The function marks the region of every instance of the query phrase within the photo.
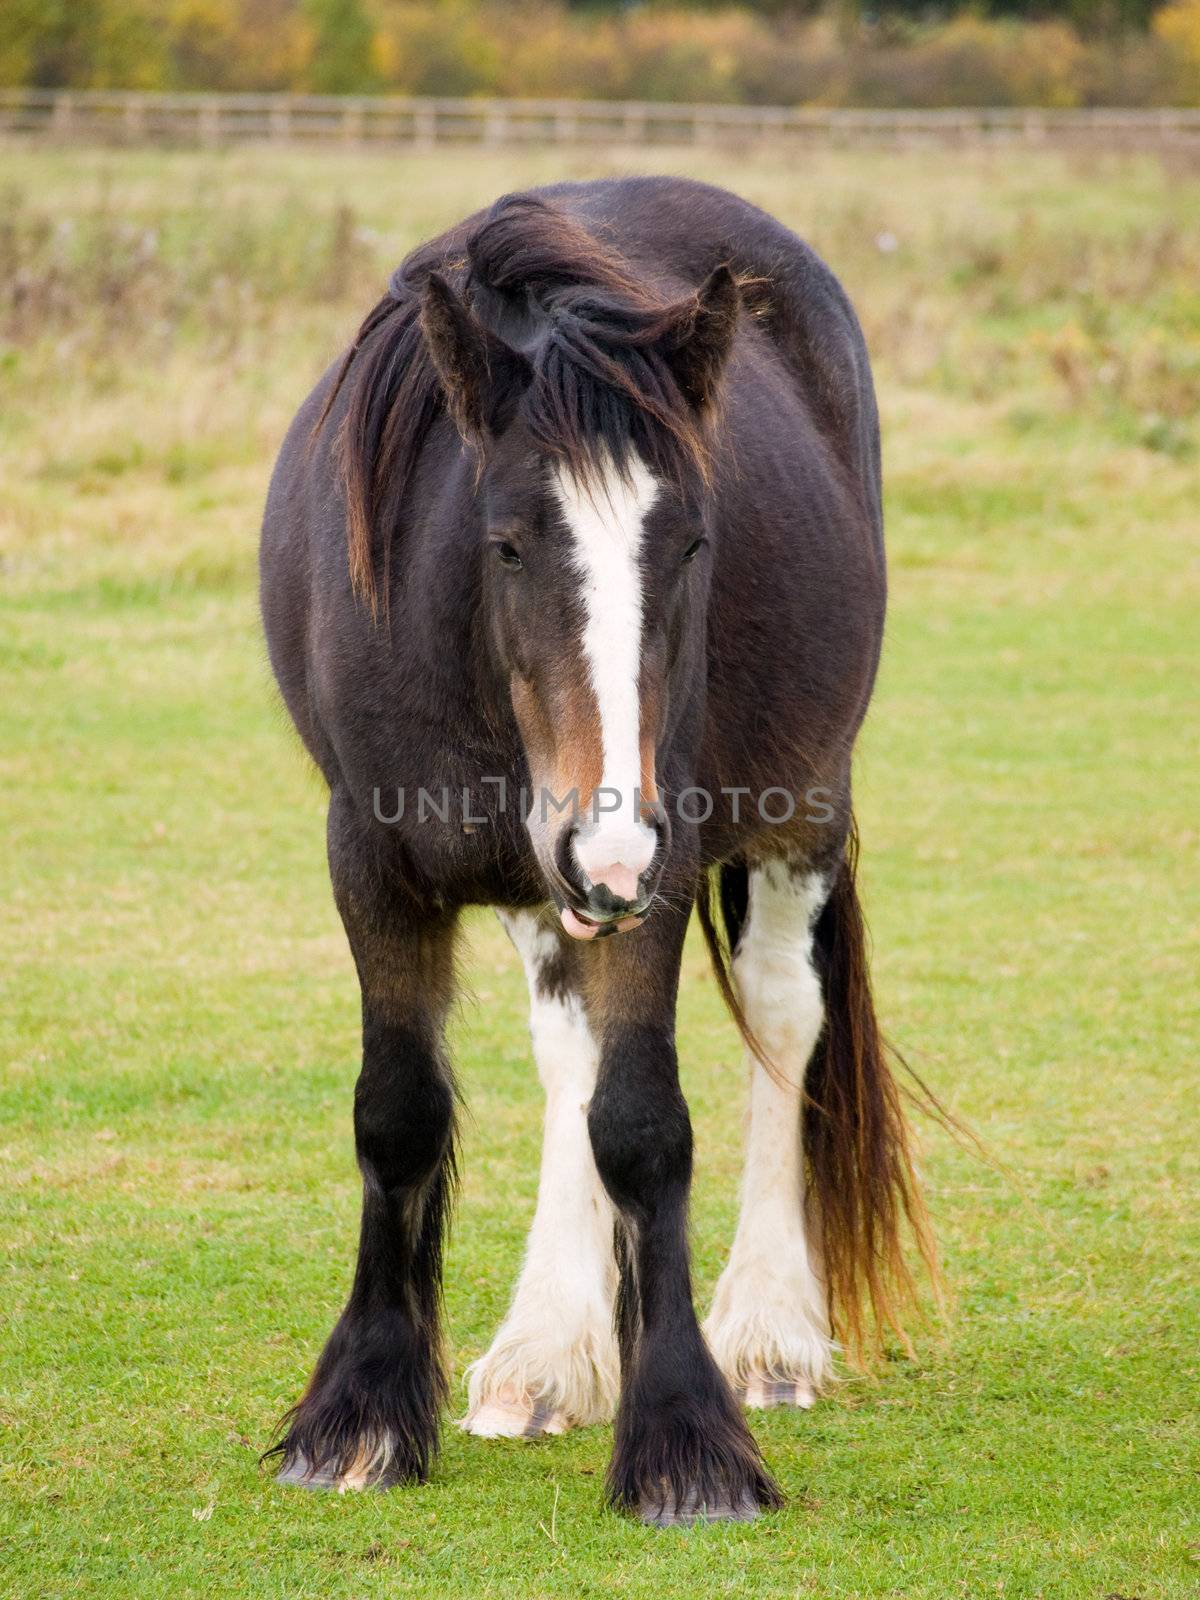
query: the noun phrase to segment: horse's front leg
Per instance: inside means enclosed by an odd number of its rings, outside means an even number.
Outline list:
[[[687,1237],[687,1212],[692,1163],[692,1136],[688,1110],[678,1079],[674,1032],[676,994],[687,909],[659,909],[641,930],[597,943],[589,979],[589,1007],[601,1041],[599,1077],[587,1118],[596,1165],[617,1210],[618,1328],[621,1356],[621,1390],[607,1487],[613,1504],[657,1525],[721,1518],[746,1519],[781,1501],[729,1386],[715,1364],[702,1337],[693,1306]]]
[[[334,891],[356,962],[362,993],[362,1065],[354,1096],[354,1131],[363,1189],[360,1243],[352,1290],[302,1398],[285,1421],[280,1480],[314,1487],[365,1488],[425,1479],[436,1448],[439,1414],[448,1393],[439,1322],[443,1229],[452,1196],[454,1172],[454,1088],[441,1037],[451,995],[453,919],[421,917],[389,874],[348,802],[335,791],[329,813],[329,858]]]
[[[533,1437],[611,1418],[617,1392],[617,1359],[612,1314],[616,1274],[613,1259],[613,1209],[596,1171],[587,1131],[587,1107],[595,1086],[598,1050],[584,1007],[579,974],[588,953],[573,946],[545,914],[517,910],[500,916],[526,967],[529,986],[533,1051],[546,1096],[545,1131],[536,1211],[513,1303],[489,1350],[470,1368],[468,1412],[461,1425],[479,1436]]]

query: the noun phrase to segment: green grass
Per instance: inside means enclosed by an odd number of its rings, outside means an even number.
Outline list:
[[[859,804],[881,1009],[905,1051],[1008,1169],[1002,1175],[926,1127],[924,1167],[957,1307],[947,1331],[802,1415],[771,1413],[753,1424],[790,1504],[754,1525],[654,1534],[601,1511],[607,1428],[527,1446],[467,1439],[448,1426],[434,1481],[418,1491],[328,1498],[278,1490],[255,1464],[275,1419],[303,1384],[349,1281],[358,1202],[348,1109],[356,1065],[357,990],[325,881],[321,795],[274,700],[252,592],[255,527],[272,455],[291,412],[398,254],[418,237],[516,183],[619,164],[536,152],[409,158],[41,153],[5,150],[0,414],[3,1098],[2,1593],[14,1596],[644,1596],[1169,1597],[1197,1592],[1196,821],[1200,800],[1194,737],[1200,180],[1150,163],[1013,156],[815,154],[789,163],[661,157],[759,198],[815,239],[855,294],[877,355],[884,420],[894,594],[884,672],[859,759]],[[448,1320],[457,1381],[502,1316],[535,1194],[540,1101],[524,1035],[523,981],[496,927],[475,922],[454,1048],[469,1102],[463,1198],[448,1259]],[[698,1142],[693,1236],[700,1296],[710,1292],[734,1223],[742,1087],[735,1042],[698,948],[689,951],[679,1035]]]

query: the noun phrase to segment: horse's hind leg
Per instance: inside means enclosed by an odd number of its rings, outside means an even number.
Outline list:
[[[545,1131],[537,1205],[522,1270],[510,1309],[489,1350],[470,1370],[468,1412],[462,1426],[478,1436],[531,1437],[609,1418],[617,1401],[618,1363],[613,1318],[616,1271],[613,1255],[613,1211],[595,1168],[587,1128],[587,1107],[595,1085],[598,1050],[578,992],[575,954],[558,932],[529,911],[500,915],[525,965],[530,994],[532,1041],[538,1072],[546,1093]]]
[[[729,1261],[719,1281],[704,1332],[719,1366],[749,1406],[810,1405],[830,1375],[831,1349],[825,1290],[811,1230],[806,1229],[801,1106],[805,1071],[822,1029],[824,1012],[820,979],[813,960],[813,931],[827,894],[825,877],[777,860],[750,870],[748,918],[742,929],[733,964],[736,985],[751,1030],[784,1081],[777,1081],[750,1055],[750,1108],[739,1222]]]
[[[438,1418],[447,1390],[439,1323],[443,1228],[453,1189],[453,1083],[442,1045],[442,1025],[451,998],[453,918],[427,920],[410,907],[347,801],[335,790],[329,813],[329,859],[335,895],[354,955],[362,991],[362,1069],[355,1089],[354,1124],[363,1195],[359,1256],[350,1297],[276,1449],[283,1459],[279,1479],[312,1487],[362,1488],[424,1479],[437,1444]]]

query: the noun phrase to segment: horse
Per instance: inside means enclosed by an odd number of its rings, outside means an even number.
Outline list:
[[[275,465],[261,535],[261,607],[270,660],[288,713],[328,786],[329,876],[361,985],[362,1055],[352,1117],[363,1196],[357,1262],[345,1307],[274,1446],[280,1481],[317,1487],[380,1488],[426,1480],[450,1392],[442,1328],[442,1248],[456,1183],[456,1085],[443,1034],[455,989],[455,934],[465,907],[495,907],[528,975],[533,1053],[547,1100],[536,1212],[511,1306],[488,1351],[469,1369],[465,1430],[480,1437],[534,1437],[615,1418],[606,1501],[653,1525],[753,1517],[782,1499],[744,1418],[745,1408],[810,1405],[831,1380],[835,1347],[858,1359],[902,1322],[915,1285],[908,1238],[934,1263],[906,1122],[873,1005],[857,876],[850,757],[876,678],[885,613],[879,424],[865,341],[845,292],[813,250],[765,212],[721,189],[671,176],[568,183],[508,195],[414,250],[298,413]],[[744,1045],[750,1092],[737,1234],[702,1329],[694,1305],[687,1236],[693,1136],[678,1076],[675,1023],[682,951],[693,908]]]

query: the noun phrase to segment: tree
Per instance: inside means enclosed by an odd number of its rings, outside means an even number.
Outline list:
[[[0,77],[7,82],[25,82],[47,87],[125,87],[150,89],[164,87],[168,74],[168,31],[153,0],[2,0],[0,7]]]
[[[365,93],[380,87],[374,57],[375,27],[360,0],[303,0],[303,18],[312,32],[305,77],[313,92],[330,94]]]

